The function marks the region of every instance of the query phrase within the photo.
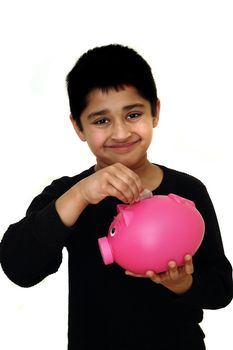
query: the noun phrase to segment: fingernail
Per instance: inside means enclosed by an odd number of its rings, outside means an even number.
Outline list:
[[[146,274],[146,276],[151,277],[155,274],[154,273],[153,271],[147,271]]]
[[[171,268],[175,268],[176,264],[176,262],[174,261],[170,261],[169,264],[170,269]]]

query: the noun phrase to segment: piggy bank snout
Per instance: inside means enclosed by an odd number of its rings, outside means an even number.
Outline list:
[[[103,260],[106,265],[111,264],[115,261],[114,260],[111,247],[108,241],[108,239],[107,237],[103,237],[98,239],[98,243],[99,247]]]

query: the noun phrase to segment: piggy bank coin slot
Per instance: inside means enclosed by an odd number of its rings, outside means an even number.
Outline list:
[[[144,189],[144,191],[140,194],[139,199],[139,201],[142,201],[149,198],[153,197],[153,193],[149,190],[148,189]]]

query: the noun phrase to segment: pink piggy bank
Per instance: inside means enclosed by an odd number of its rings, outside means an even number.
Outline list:
[[[117,214],[110,226],[108,236],[99,238],[98,242],[102,257],[105,264],[110,264],[115,262],[124,269],[135,273],[144,275],[148,270],[152,270],[158,273],[166,271],[169,260],[175,260],[178,266],[184,265],[184,257],[187,253],[193,256],[198,249],[203,239],[205,227],[204,221],[200,213],[196,208],[194,202],[174,194],[168,195],[156,195],[130,205],[122,204],[117,205]]]

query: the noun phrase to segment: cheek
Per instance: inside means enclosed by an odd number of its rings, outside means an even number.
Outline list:
[[[142,137],[142,138],[149,141],[150,142],[152,138],[153,133],[153,129],[152,122],[151,123],[147,122],[148,123],[141,123],[141,126],[140,124],[138,128],[138,132]]]
[[[98,150],[103,144],[105,140],[105,138],[103,134],[99,132],[94,132],[88,135],[87,136],[87,142],[91,150],[94,151]]]

